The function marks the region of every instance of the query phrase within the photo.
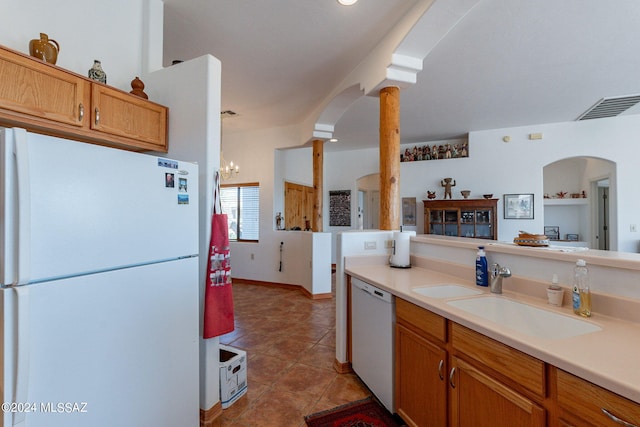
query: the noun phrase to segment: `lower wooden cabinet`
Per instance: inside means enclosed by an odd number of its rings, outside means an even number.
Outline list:
[[[640,427],[640,404],[636,403],[562,370],[557,369],[557,396],[561,420],[560,425],[565,426],[623,426],[627,427],[636,426]]]
[[[400,298],[396,298],[395,385],[396,411],[410,427],[431,427],[435,426],[474,427],[514,426],[523,427],[592,427],[611,426],[640,427],[640,404],[623,397],[468,328]]]
[[[493,427],[497,426],[542,427],[546,425],[546,414],[543,408],[531,400],[525,397],[468,363],[454,356],[452,360],[452,370],[450,374],[450,390],[451,426]]]
[[[397,412],[409,426],[424,426],[445,427],[447,423],[447,383],[446,379],[447,367],[447,352],[443,349],[402,325],[397,323],[396,328],[396,400]]]

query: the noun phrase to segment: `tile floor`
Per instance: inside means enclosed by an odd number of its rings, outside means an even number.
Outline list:
[[[296,289],[286,289],[261,285],[246,284],[236,281],[233,286],[235,313],[235,331],[220,337],[220,343],[247,351],[248,393],[224,411],[215,421],[214,427],[305,427],[304,416],[369,396],[370,392],[354,374],[338,374],[333,367],[335,356],[335,298],[320,300],[311,300]]]

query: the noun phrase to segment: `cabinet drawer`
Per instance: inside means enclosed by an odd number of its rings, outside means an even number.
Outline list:
[[[580,378],[561,370],[557,368],[557,385],[558,403],[564,416],[570,419],[574,418],[573,414],[596,425],[609,426],[615,426],[626,425],[620,422],[615,422],[603,412],[603,409],[619,419],[632,425],[640,426],[640,404],[634,402]]]
[[[475,332],[459,324],[453,323],[451,337],[453,348],[463,353],[467,356],[480,362],[497,373],[513,381],[541,398],[545,397],[545,367],[544,362],[492,339]]]
[[[446,319],[423,308],[396,297],[396,320],[406,326],[419,332],[425,333],[438,340],[446,342]]]

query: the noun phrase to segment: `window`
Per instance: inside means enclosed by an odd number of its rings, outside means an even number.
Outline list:
[[[229,240],[240,241],[258,241],[259,237],[259,183],[249,183],[251,184],[225,185],[221,185],[221,200],[222,212],[227,214],[229,227]]]

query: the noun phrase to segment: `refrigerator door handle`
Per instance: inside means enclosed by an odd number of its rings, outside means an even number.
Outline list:
[[[28,402],[29,365],[30,361],[29,336],[29,286],[14,287],[17,303],[17,343],[16,366],[16,371],[14,395],[14,402],[19,404]],[[18,411],[13,413],[13,427],[26,426],[26,415],[27,411]]]
[[[28,283],[30,278],[30,220],[31,216],[30,207],[30,182],[29,159],[27,141],[28,135],[25,129],[14,129],[14,150],[16,162],[16,171],[17,177],[16,188],[18,200],[17,225],[16,246],[17,244],[17,269],[14,282],[14,285],[22,285]]]

